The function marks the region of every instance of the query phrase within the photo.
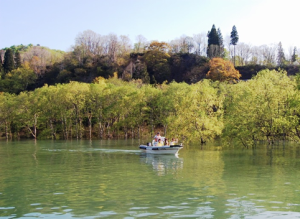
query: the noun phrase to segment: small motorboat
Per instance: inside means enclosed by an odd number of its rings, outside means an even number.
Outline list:
[[[148,143],[148,145],[140,145],[139,148],[140,148],[142,152],[150,153],[161,154],[177,154],[179,150],[183,148],[183,146],[181,145],[174,145],[156,146],[150,146],[152,145]]]

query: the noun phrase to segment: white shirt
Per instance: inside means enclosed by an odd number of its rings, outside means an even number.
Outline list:
[[[161,139],[163,137],[159,135],[155,135],[154,140],[155,138],[158,142],[158,139]]]

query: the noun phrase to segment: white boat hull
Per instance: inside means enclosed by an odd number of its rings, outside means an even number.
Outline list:
[[[154,146],[140,145],[139,148],[140,148],[142,152],[156,154],[177,154],[180,149],[184,147],[180,145],[164,146]]]

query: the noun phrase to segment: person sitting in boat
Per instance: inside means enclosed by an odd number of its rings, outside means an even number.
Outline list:
[[[173,137],[170,143],[170,145],[175,145],[176,142],[174,138]]]
[[[165,138],[164,144],[165,146],[170,144],[169,143],[169,142],[167,138]]]
[[[158,141],[157,146],[164,146],[164,143],[159,137]]]

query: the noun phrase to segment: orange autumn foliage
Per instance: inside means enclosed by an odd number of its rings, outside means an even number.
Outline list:
[[[223,59],[221,58],[212,58],[209,63],[210,69],[208,73],[206,75],[207,78],[212,80],[215,81],[231,81],[235,82],[237,79],[238,81],[241,76],[241,75],[238,70],[236,70],[231,62]]]

